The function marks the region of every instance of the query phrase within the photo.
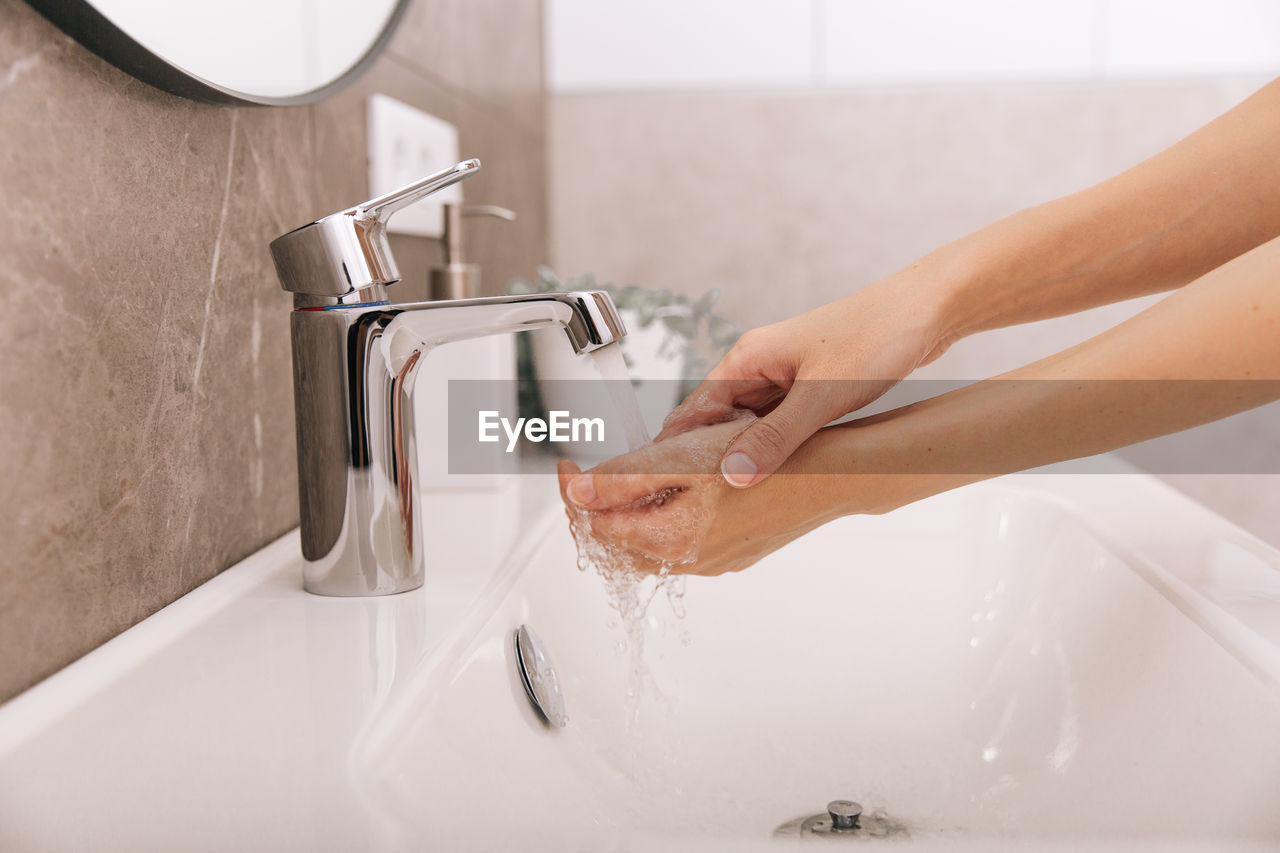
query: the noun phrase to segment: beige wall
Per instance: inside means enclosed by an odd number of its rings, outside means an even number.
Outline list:
[[[19,0],[0,1],[0,416],[0,700],[11,696],[201,583],[297,524],[297,509],[288,322],[291,299],[279,289],[266,246],[279,233],[366,198],[363,99],[382,91],[459,125],[463,156],[481,156],[487,169],[466,185],[468,201],[501,203],[525,214],[517,224],[479,224],[470,245],[493,291],[515,273],[528,274],[545,256],[545,185],[540,4],[529,0],[418,0],[383,58],[355,86],[320,104],[296,108],[222,108],[185,101],[141,84],[80,48]],[[439,250],[425,239],[398,238],[403,297],[422,296],[426,264]]]
[[[1033,84],[765,93],[648,93],[554,94],[549,101],[552,257],[565,275],[592,269],[603,279],[699,292],[715,285],[725,289],[724,307],[746,327],[771,322],[829,301],[901,268],[929,250],[1018,209],[1068,193],[1110,176],[1168,145],[1242,98],[1251,84],[1177,82],[1142,84]]]
[[[637,283],[695,294],[714,286],[724,288],[723,310],[745,328],[772,322],[830,301],[901,268],[929,250],[1012,212],[1093,184],[1151,155],[1227,109],[1265,81],[1226,78],[1135,83],[1103,82],[975,84],[760,92],[613,92],[553,94],[549,104],[551,231],[551,259],[563,275],[594,271],[603,282]],[[1053,321],[1000,331],[962,341],[919,376],[978,380],[1072,345],[1123,319],[1152,300],[1141,300]],[[1280,476],[1170,476],[1174,484],[1272,543],[1280,545]],[[1280,446],[1260,446],[1260,470],[1280,471]]]

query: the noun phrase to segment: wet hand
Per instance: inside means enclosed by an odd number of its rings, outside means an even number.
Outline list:
[[[779,476],[765,488],[742,490],[730,487],[718,471],[724,448],[755,420],[749,416],[709,426],[697,427],[582,472],[570,461],[559,463],[559,487],[571,522],[580,536],[585,533],[598,559],[606,559],[628,570],[710,575],[739,570],[830,518],[813,476]],[[638,488],[643,496],[620,504],[619,496]]]
[[[949,344],[936,300],[927,294],[927,276],[913,268],[819,309],[747,333],[688,398],[670,414],[658,438],[660,443],[693,429],[719,422],[746,408],[759,418],[724,447],[717,469],[728,485],[744,488],[757,485],[776,472],[801,444],[825,425],[874,401],[917,367],[938,358]],[[619,506],[650,495],[653,483],[645,477],[615,477],[607,496],[598,495],[593,507]]]

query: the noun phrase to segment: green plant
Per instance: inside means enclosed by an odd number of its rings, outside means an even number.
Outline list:
[[[611,284],[599,285],[593,272],[562,280],[553,269],[541,265],[533,282],[518,277],[509,284],[508,292],[515,294],[585,290],[604,290],[609,293],[618,309],[634,311],[640,328],[647,328],[655,322],[662,325],[667,333],[663,346],[666,353],[676,355],[683,350],[686,359],[685,370],[690,378],[701,376],[732,347],[741,334],[735,323],[713,311],[722,293],[717,287],[695,299],[666,289],[656,290],[632,284],[621,287]]]

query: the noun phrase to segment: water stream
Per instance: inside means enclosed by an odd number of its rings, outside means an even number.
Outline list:
[[[629,450],[634,451],[650,444],[652,440],[649,434],[636,396],[632,386],[620,343],[615,342],[590,352],[594,367],[604,382],[611,406],[623,431]]]
[[[624,637],[618,644],[618,651],[627,655],[629,667],[625,707],[627,728],[633,731],[640,720],[641,700],[647,696],[664,701],[644,657],[646,631],[650,622],[649,607],[659,593],[664,593],[676,618],[683,618],[684,577],[670,574],[671,565],[660,564],[655,573],[653,563],[615,545],[596,538],[591,529],[592,513],[578,512],[570,522],[577,549],[579,570],[595,570],[604,582],[609,604],[615,612]],[[613,415],[624,432],[629,450],[634,451],[652,444],[618,342],[591,352],[595,367],[606,387]]]

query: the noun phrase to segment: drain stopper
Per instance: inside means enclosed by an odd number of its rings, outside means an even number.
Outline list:
[[[859,828],[859,819],[862,812],[862,806],[856,802],[845,800],[835,800],[827,804],[827,810],[832,822],[832,829],[839,830],[850,830]]]

